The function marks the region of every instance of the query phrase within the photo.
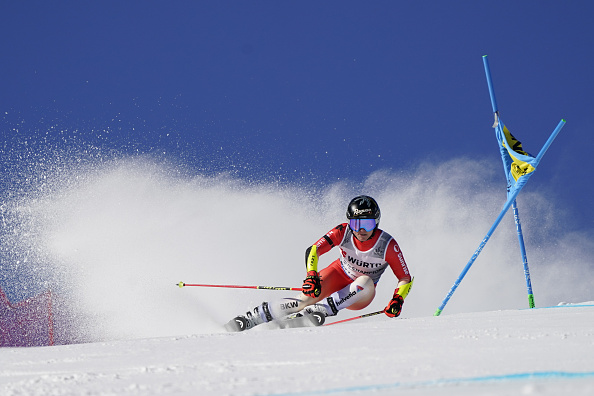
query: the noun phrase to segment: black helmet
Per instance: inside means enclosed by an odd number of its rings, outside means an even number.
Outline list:
[[[351,200],[347,208],[346,215],[347,219],[375,219],[377,224],[379,224],[381,214],[379,206],[376,201],[372,197],[364,195],[355,197]]]

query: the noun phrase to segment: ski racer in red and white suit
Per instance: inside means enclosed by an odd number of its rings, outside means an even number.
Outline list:
[[[233,331],[240,331],[251,328],[260,324],[283,318],[303,310],[310,314],[318,313],[324,317],[336,315],[340,310],[346,308],[354,310],[362,309],[369,305],[375,296],[375,286],[386,269],[390,267],[399,282],[392,298],[384,310],[385,314],[391,317],[399,316],[405,299],[408,294],[413,282],[401,250],[392,236],[378,227],[381,215],[377,202],[369,196],[362,195],[352,199],[347,208],[347,218],[350,222],[340,224],[331,230],[306,250],[306,260],[307,276],[303,284],[301,293],[293,298],[285,298],[269,302],[264,302],[245,314],[233,319],[225,326]],[[318,273],[317,268],[318,256],[329,252],[334,246],[340,249],[340,257]]]

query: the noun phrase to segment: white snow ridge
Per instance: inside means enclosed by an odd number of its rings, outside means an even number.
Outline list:
[[[219,333],[142,339],[36,348],[6,348],[1,350],[0,394],[6,396],[29,395],[357,395],[365,394],[388,395],[594,395],[594,304],[582,304],[549,308],[458,314],[429,317],[392,319],[379,315],[332,326],[268,331],[256,329],[241,333]]]

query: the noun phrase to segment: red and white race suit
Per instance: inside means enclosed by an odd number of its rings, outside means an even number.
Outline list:
[[[343,281],[339,284],[347,284],[361,276],[368,275],[376,285],[385,270],[389,266],[399,281],[410,281],[411,277],[402,252],[394,238],[390,234],[378,228],[369,240],[361,242],[356,238],[347,223],[342,223],[331,230],[316,242],[317,252],[320,257],[336,246],[341,250],[341,257],[326,268],[320,271],[322,281],[338,276],[336,269],[341,269]],[[327,285],[323,285],[324,294],[336,290],[340,285]],[[335,283],[333,278],[331,284]]]

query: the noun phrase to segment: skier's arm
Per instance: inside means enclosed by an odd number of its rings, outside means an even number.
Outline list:
[[[396,317],[400,315],[404,301],[412,286],[413,280],[411,277],[403,255],[398,245],[393,238],[388,245],[386,256],[386,260],[399,281],[392,298],[384,310],[387,316],[392,317]]]
[[[305,254],[305,262],[307,274],[302,287],[302,291],[304,295],[312,297],[318,297],[321,292],[321,280],[317,271],[318,255],[321,255],[327,252],[342,241],[346,228],[346,223],[339,225],[330,231],[321,238],[313,245],[307,248]]]
[[[312,271],[316,271],[317,273],[318,256],[317,251],[317,247],[316,245],[312,245],[306,249],[305,256],[305,263],[307,272]]]
[[[313,245],[307,248],[305,254],[305,264],[308,271],[313,270],[317,271],[317,267],[318,257],[328,252],[335,246],[340,245],[345,233],[347,224],[344,223],[337,226],[328,232]]]
[[[398,286],[400,286],[409,283],[412,279],[405,260],[403,254],[398,245],[396,241],[393,238],[389,243],[386,252],[385,258],[391,269],[398,280]]]
[[[307,296],[312,297],[318,297],[321,292],[321,280],[317,270],[318,257],[317,254],[317,249],[316,245],[313,245],[306,250],[306,262],[307,274],[306,278],[303,283],[302,288],[302,293]]]

